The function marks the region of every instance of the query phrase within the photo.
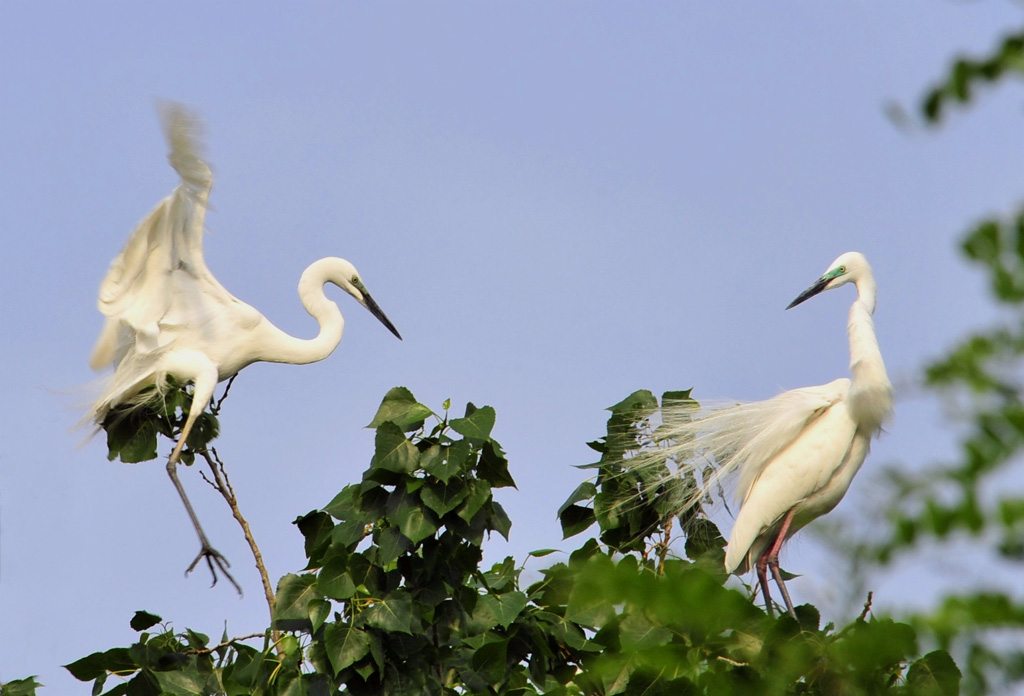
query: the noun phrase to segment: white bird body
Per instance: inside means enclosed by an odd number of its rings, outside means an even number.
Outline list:
[[[817,282],[790,304],[790,308],[823,291],[854,282],[859,293],[851,308],[848,323],[852,378],[841,378],[824,385],[788,391],[766,401],[745,403],[694,415],[692,407],[665,408],[659,436],[673,442],[665,449],[637,456],[638,466],[669,458],[678,462],[680,473],[703,477],[701,487],[683,504],[685,509],[698,503],[711,487],[735,477],[736,495],[742,504],[729,537],[725,562],[727,572],[741,574],[756,564],[766,602],[771,607],[767,591],[766,567],[770,566],[792,612],[792,607],[777,567],[778,551],[786,540],[814,519],[831,511],[842,499],[869,452],[870,443],[892,412],[892,390],[877,342],[872,319],[877,290],[869,264],[862,254],[850,251],[835,260]],[[702,475],[709,458],[716,468],[709,476]]]
[[[175,473],[175,466],[194,421],[207,406],[217,384],[257,361],[304,364],[322,360],[332,353],[342,338],[345,322],[337,305],[323,294],[326,282],[336,284],[377,317],[397,338],[402,338],[370,296],[351,262],[331,256],[312,263],[300,277],[299,296],[304,307],[320,324],[318,336],[308,340],[292,337],[276,327],[254,308],[231,295],[208,270],[203,257],[204,224],[212,182],[211,170],[198,154],[193,136],[199,125],[181,106],[169,105],[164,109],[165,125],[171,149],[168,159],[183,181],[137,226],[120,254],[114,259],[101,285],[98,306],[107,318],[89,362],[95,370],[111,364],[115,370],[90,412],[90,419],[102,428],[113,409],[153,398],[139,393],[152,385],[162,392],[171,376],[180,384],[193,383],[192,405],[167,468],[193,521],[207,557],[218,556],[208,544]]]
[[[316,338],[302,340],[282,332],[254,308],[230,294],[207,269],[203,256],[204,221],[213,180],[208,167],[198,156],[191,137],[197,125],[181,107],[169,107],[166,120],[171,149],[170,160],[183,182],[138,225],[121,253],[114,260],[101,286],[98,307],[107,318],[89,363],[95,370],[111,364],[116,370],[90,414],[100,424],[112,408],[127,403],[148,385],[163,386],[169,374],[183,383],[195,381],[194,403],[200,412],[206,406],[214,386],[256,361],[304,364],[326,359],[340,343],[345,321],[336,304],[325,296],[323,286],[329,282],[336,284],[373,312],[397,336],[395,329],[371,299],[351,262],[333,256],[315,261],[301,276],[298,292],[303,305],[321,326]]]

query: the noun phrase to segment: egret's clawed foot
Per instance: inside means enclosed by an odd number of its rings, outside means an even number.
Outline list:
[[[221,553],[208,544],[204,544],[199,553],[190,565],[185,572],[186,576],[191,573],[201,560],[205,559],[213,579],[211,587],[215,586],[219,579],[217,573],[218,568],[234,587],[241,597],[243,592],[241,587],[233,577],[228,570],[230,563]]]

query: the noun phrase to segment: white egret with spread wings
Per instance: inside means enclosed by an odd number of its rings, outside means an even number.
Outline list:
[[[192,404],[166,467],[199,536],[202,548],[189,570],[204,557],[212,570],[214,561],[223,570],[224,558],[211,546],[177,476],[176,465],[197,417],[209,404],[217,383],[234,376],[243,368],[257,361],[304,364],[320,361],[332,353],[341,340],[345,322],[336,304],[325,296],[324,284],[331,283],[341,288],[380,320],[397,338],[401,336],[370,295],[354,266],[344,259],[331,257],[316,261],[302,273],[297,291],[304,308],[319,323],[319,333],[312,339],[298,339],[278,329],[257,310],[231,295],[206,267],[203,255],[204,224],[212,182],[211,172],[198,151],[198,121],[180,105],[165,105],[161,111],[170,147],[169,160],[182,183],[137,226],[120,254],[114,259],[100,287],[98,307],[107,318],[89,363],[96,370],[112,364],[114,370],[89,415],[101,428],[124,407],[139,404],[165,389],[169,378],[180,384],[193,383]]]

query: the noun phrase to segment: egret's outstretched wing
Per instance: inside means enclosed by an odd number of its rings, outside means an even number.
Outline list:
[[[843,378],[824,385],[788,391],[768,400],[738,404],[695,413],[693,408],[685,405],[671,406],[662,411],[663,422],[655,436],[666,443],[664,447],[643,451],[631,461],[631,466],[660,465],[668,458],[677,463],[680,476],[694,475],[701,484],[698,491],[687,501],[687,505],[695,504],[710,489],[719,485],[724,479],[738,476],[735,485],[737,498],[743,500],[767,464],[797,439],[802,432],[834,404],[843,399],[851,381]]]
[[[165,331],[168,326],[180,323],[183,316],[203,317],[205,304],[233,299],[206,269],[202,251],[204,221],[212,179],[209,167],[200,159],[196,139],[199,123],[180,106],[168,105],[162,109],[170,147],[169,161],[182,178],[182,183],[138,225],[120,254],[113,261],[100,287],[98,307],[107,319],[89,362],[93,368],[120,364],[130,350],[148,354],[168,344],[174,338]]]
[[[116,369],[106,385],[102,396],[93,406],[91,418],[101,424],[108,410],[135,396],[148,383],[161,387],[169,374],[188,375],[210,362],[219,368],[225,360],[216,352],[230,350],[232,344],[224,338],[238,335],[262,321],[259,313],[227,292],[207,269],[203,255],[204,223],[212,181],[211,171],[198,152],[198,123],[182,106],[171,104],[163,106],[164,123],[170,146],[169,161],[181,177],[181,184],[139,224],[120,254],[113,261],[100,288],[98,307],[107,319],[89,362],[95,370],[111,363]]]

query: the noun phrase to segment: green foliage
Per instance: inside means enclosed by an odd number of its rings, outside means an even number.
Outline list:
[[[990,84],[1005,78],[1008,74],[1024,73],[1024,32],[1008,35],[991,54],[981,59],[961,58],[955,61],[946,79],[928,92],[922,104],[922,112],[926,119],[933,122],[940,121],[944,110],[950,103],[965,104],[975,97],[975,88],[981,84]]]
[[[123,463],[138,463],[155,459],[158,453],[158,436],[163,436],[177,443],[192,403],[192,385],[178,385],[173,379],[169,378],[163,390],[150,386],[139,394],[140,402],[115,408],[107,416],[102,426],[107,433],[108,460],[120,459]],[[194,462],[194,451],[203,449],[219,435],[219,425],[216,415],[216,405],[200,414],[194,424],[185,447],[182,451],[181,461],[189,466]]]
[[[0,683],[0,696],[35,696],[37,687],[43,686],[33,677],[23,679],[15,680],[4,683]]]
[[[858,620],[841,630],[822,623],[815,607],[798,606],[798,617],[769,618],[742,593],[725,587],[719,531],[706,519],[692,515],[686,549],[692,560],[668,557],[670,517],[657,499],[663,490],[644,478],[629,478],[626,457],[651,436],[647,417],[658,402],[647,392],[639,392],[613,407],[606,437],[592,445],[602,453],[596,482],[581,486],[559,513],[565,526],[569,508],[590,501],[603,543],[588,538],[564,560],[538,571],[532,584],[523,584],[524,569],[510,557],[484,570],[481,544],[493,532],[508,537],[512,524],[493,496],[494,489],[514,485],[503,450],[493,438],[494,409],[468,405],[463,417],[435,416],[405,389],[389,391],[375,418],[375,453],[360,482],[345,487],[326,505],[296,519],[308,561],[304,570],[282,577],[278,585],[274,624],[257,640],[223,638],[216,644],[194,631],[176,632],[148,612],[137,612],[130,623],[140,636],[132,646],[97,652],[66,666],[77,679],[93,682],[93,694],[416,694],[595,694],[957,694],[960,672],[942,650],[918,658],[915,628],[886,619]],[[616,501],[629,499],[629,510],[613,512]],[[690,397],[685,392],[664,395],[662,400]]]

